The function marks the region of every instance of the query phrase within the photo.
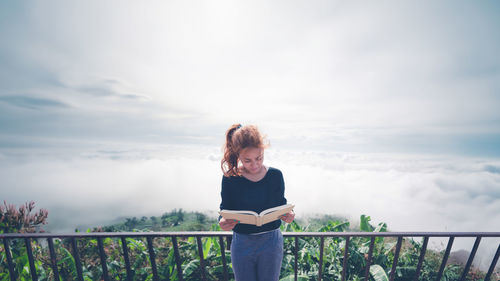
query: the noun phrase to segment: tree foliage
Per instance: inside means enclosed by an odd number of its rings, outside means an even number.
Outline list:
[[[295,248],[295,237],[287,237],[284,242],[284,256],[281,271],[281,281],[294,280],[295,254],[297,250],[297,263],[298,281],[317,280],[321,268],[322,280],[341,280],[346,239],[342,237],[332,237],[324,238],[323,258],[320,266],[320,254],[321,238],[311,237],[297,237],[298,248]],[[222,280],[224,273],[221,248],[225,249],[225,260],[230,278],[234,279],[228,245],[220,245],[219,237],[203,237],[201,246],[203,255],[207,280]],[[374,242],[372,258],[369,269],[369,279],[375,281],[387,281],[394,260],[396,239],[379,237]],[[132,268],[133,280],[152,280],[153,274],[146,238],[125,238]],[[364,237],[350,237],[346,270],[346,280],[364,280],[364,276],[371,239]],[[152,240],[160,280],[179,280],[173,247],[173,240],[169,237],[157,237]],[[201,280],[202,272],[198,250],[197,239],[193,237],[183,238],[178,237],[177,242],[180,256],[181,268],[184,280]],[[84,280],[102,280],[103,276],[97,238],[78,239],[78,253],[81,260]],[[165,214],[160,217],[144,218],[129,218],[124,222],[125,227],[143,226],[149,223],[153,228],[163,223],[180,226],[187,223],[192,227],[199,226],[208,219],[200,213],[187,214],[180,209]],[[402,247],[397,264],[395,281],[413,280],[422,246],[422,242],[411,239],[403,239]],[[127,275],[122,247],[122,240],[118,238],[102,238],[110,280],[126,280]],[[77,280],[75,259],[70,239],[54,239],[58,270],[61,280]],[[44,239],[31,241],[31,246],[36,260],[35,264],[39,280],[53,280],[55,274],[52,270],[49,252]],[[26,248],[22,239],[9,239],[9,245],[14,261],[17,280],[31,280]],[[351,231],[349,222],[344,220],[325,221],[319,228],[312,229],[308,226],[303,226],[296,222],[282,225],[281,230],[285,232],[340,232]],[[420,280],[435,280],[444,253],[428,250],[422,267]],[[363,215],[360,219],[360,231],[371,232],[387,232],[387,224],[371,225],[371,217]],[[458,280],[463,269],[462,265],[446,265],[442,280]],[[0,281],[10,280],[6,262],[5,249],[0,245]],[[465,279],[471,281],[483,280],[485,274],[474,268]],[[34,223],[47,216],[39,212],[39,216],[34,218]],[[209,230],[220,231],[220,227],[214,223]],[[33,210],[28,203],[25,210]],[[104,227],[93,231],[108,230]]]
[[[48,211],[44,209],[41,209],[37,212],[32,213],[35,208],[35,204],[33,201],[25,203],[17,208],[12,204],[7,204],[4,200],[4,204],[0,206],[0,233],[27,233],[42,232],[41,226],[47,224]]]

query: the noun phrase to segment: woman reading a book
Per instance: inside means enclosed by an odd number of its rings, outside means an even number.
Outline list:
[[[220,206],[220,210],[247,210],[259,213],[267,209],[285,205],[287,201],[284,195],[284,184],[283,175],[279,169],[263,166],[264,150],[267,146],[263,137],[255,125],[242,126],[234,123],[226,132],[226,141],[223,148],[224,153],[221,165],[223,173],[221,194],[222,200]],[[258,226],[251,224],[240,223],[236,220],[220,218],[219,224],[223,230],[228,231],[233,230],[233,236],[231,248],[231,257],[233,269],[237,281],[261,281],[265,280],[273,281],[278,280],[283,256],[283,238],[280,230],[281,220],[291,223],[296,215],[291,211],[282,216],[277,220]]]

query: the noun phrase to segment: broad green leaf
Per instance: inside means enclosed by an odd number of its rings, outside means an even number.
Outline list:
[[[375,232],[387,232],[387,224],[382,222],[381,223],[380,222],[375,230],[372,231]]]
[[[194,259],[196,260],[192,260],[184,267],[183,271],[183,275],[187,277],[191,275],[194,271],[196,271],[199,266],[199,260],[198,260]]]
[[[103,245],[107,246],[111,244],[113,241],[110,237],[106,237],[108,238],[104,238],[103,241]]]
[[[384,253],[385,256],[388,256],[389,254],[396,245],[398,243],[394,242],[391,242],[393,243],[388,243],[384,246],[387,246],[387,248],[385,252]]]
[[[360,221],[360,230],[366,232],[371,232],[374,230],[373,226],[371,226],[369,222],[371,221],[371,220],[370,216],[362,215],[361,214]]]
[[[379,265],[374,264],[376,265],[370,265],[370,274],[375,281],[389,281],[389,279],[386,273],[383,268]]]
[[[202,242],[203,254],[204,257],[207,258],[211,247],[212,247],[212,242],[213,242],[211,238],[210,237],[206,239],[205,242]]]

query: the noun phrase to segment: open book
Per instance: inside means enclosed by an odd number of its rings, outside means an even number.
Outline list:
[[[258,214],[256,212],[247,210],[222,210],[218,213],[226,219],[232,219],[240,221],[240,223],[256,225],[257,226],[262,226],[262,225],[279,219],[279,217],[289,212],[294,208],[294,204],[288,204],[264,210]]]

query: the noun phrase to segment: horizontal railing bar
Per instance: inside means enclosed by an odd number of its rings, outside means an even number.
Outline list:
[[[191,232],[103,232],[81,233],[63,233],[59,234],[45,233],[34,233],[24,234],[18,233],[0,234],[0,238],[23,238],[27,237],[36,238],[73,238],[71,237],[80,238],[93,238],[102,237],[119,238],[124,236],[127,237],[174,237],[172,236],[181,237],[209,237],[228,236],[232,236],[232,232],[216,231],[205,232],[201,231],[195,231]]]
[[[191,232],[105,232],[83,233],[65,233],[61,234],[43,233],[36,233],[22,234],[16,233],[4,234],[0,234],[0,238],[7,238],[11,239],[28,237],[33,238],[76,238],[111,237],[160,237],[209,237],[232,236],[232,232],[224,231],[193,231]],[[452,236],[457,237],[500,237],[500,232],[283,232],[283,236],[294,237],[294,236],[305,237],[373,237],[371,236],[380,237],[448,237]]]
[[[500,237],[500,232],[284,232],[283,236],[316,237],[326,236],[331,237],[374,237],[372,236],[379,237],[427,237],[448,237],[452,236],[459,237]]]

